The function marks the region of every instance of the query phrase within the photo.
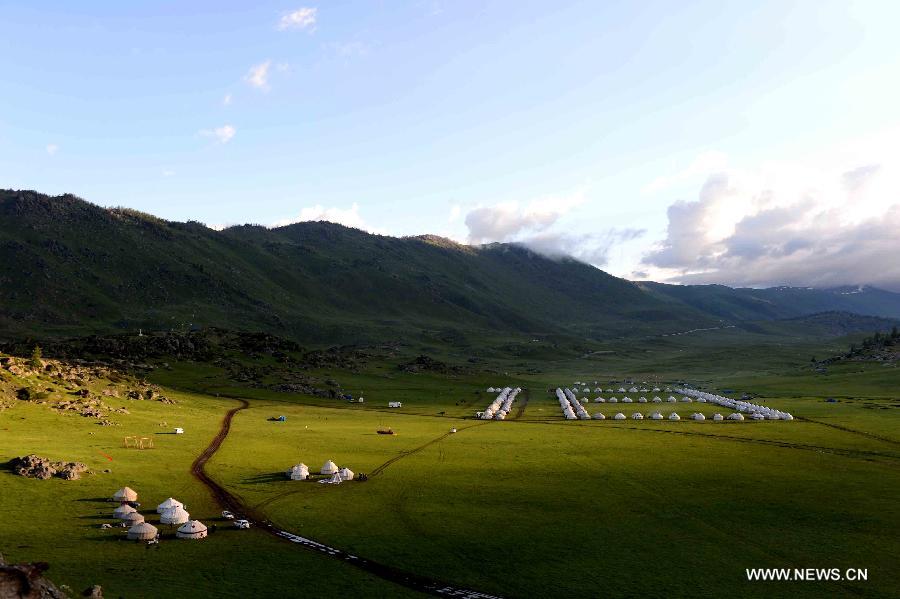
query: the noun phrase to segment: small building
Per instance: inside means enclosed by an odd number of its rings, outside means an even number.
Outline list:
[[[167,498],[167,499],[157,506],[156,512],[161,514],[167,510],[177,507],[184,508],[184,504],[177,500],[171,497]]]
[[[158,537],[158,531],[156,527],[146,522],[141,522],[129,528],[127,532],[127,538],[131,540],[148,541]]]
[[[161,514],[160,521],[161,524],[176,525],[184,524],[190,520],[190,514],[182,507],[176,506],[165,511]]]
[[[180,539],[188,539],[193,540],[206,538],[208,534],[208,528],[201,521],[195,520],[189,520],[177,529],[176,533],[176,537]]]
[[[136,511],[127,514],[120,520],[129,528],[134,525],[139,524],[145,521],[145,517]]]
[[[137,510],[127,503],[124,503],[119,506],[113,511],[113,516],[119,519],[124,520],[127,515],[138,512]]]
[[[402,402],[398,401],[392,401],[388,402],[388,407],[391,408],[401,408],[402,406]]]
[[[304,463],[300,463],[293,466],[286,472],[287,476],[290,480],[305,480],[309,478],[309,469]]]
[[[138,496],[136,492],[132,489],[126,486],[118,490],[113,496],[113,501],[126,502],[130,502],[137,501]]]
[[[174,430],[174,434],[184,434],[184,429],[181,427],[176,427]]]
[[[320,474],[325,475],[333,475],[338,473],[338,467],[333,461],[329,460],[325,462],[320,471]]]

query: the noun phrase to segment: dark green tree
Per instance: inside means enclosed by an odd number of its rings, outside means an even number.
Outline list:
[[[33,350],[30,361],[31,366],[34,368],[41,368],[42,364],[41,360],[42,356],[41,348],[36,345]]]

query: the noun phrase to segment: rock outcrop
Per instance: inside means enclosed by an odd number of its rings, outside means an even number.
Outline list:
[[[88,470],[85,464],[78,462],[56,462],[33,454],[15,458],[10,462],[11,469],[17,474],[25,477],[46,480],[55,476],[67,480],[77,480]]]

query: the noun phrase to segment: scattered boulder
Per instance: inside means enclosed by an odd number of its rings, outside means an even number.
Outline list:
[[[55,476],[64,480],[78,480],[82,474],[88,470],[85,464],[78,462],[56,462],[32,454],[27,456],[14,458],[10,463],[10,467],[18,475],[30,478],[45,480]]]
[[[0,555],[0,597],[4,598],[29,599],[65,599],[67,595],[42,575],[50,567],[44,562],[19,564],[6,564]]]

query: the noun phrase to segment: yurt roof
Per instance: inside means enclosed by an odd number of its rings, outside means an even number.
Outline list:
[[[135,501],[137,498],[137,493],[131,488],[126,486],[120,489],[114,494],[114,498],[120,500],[131,501]]]
[[[197,520],[191,520],[181,525],[177,530],[177,532],[184,533],[198,533],[203,532],[208,530],[206,525],[204,525],[201,521]]]

